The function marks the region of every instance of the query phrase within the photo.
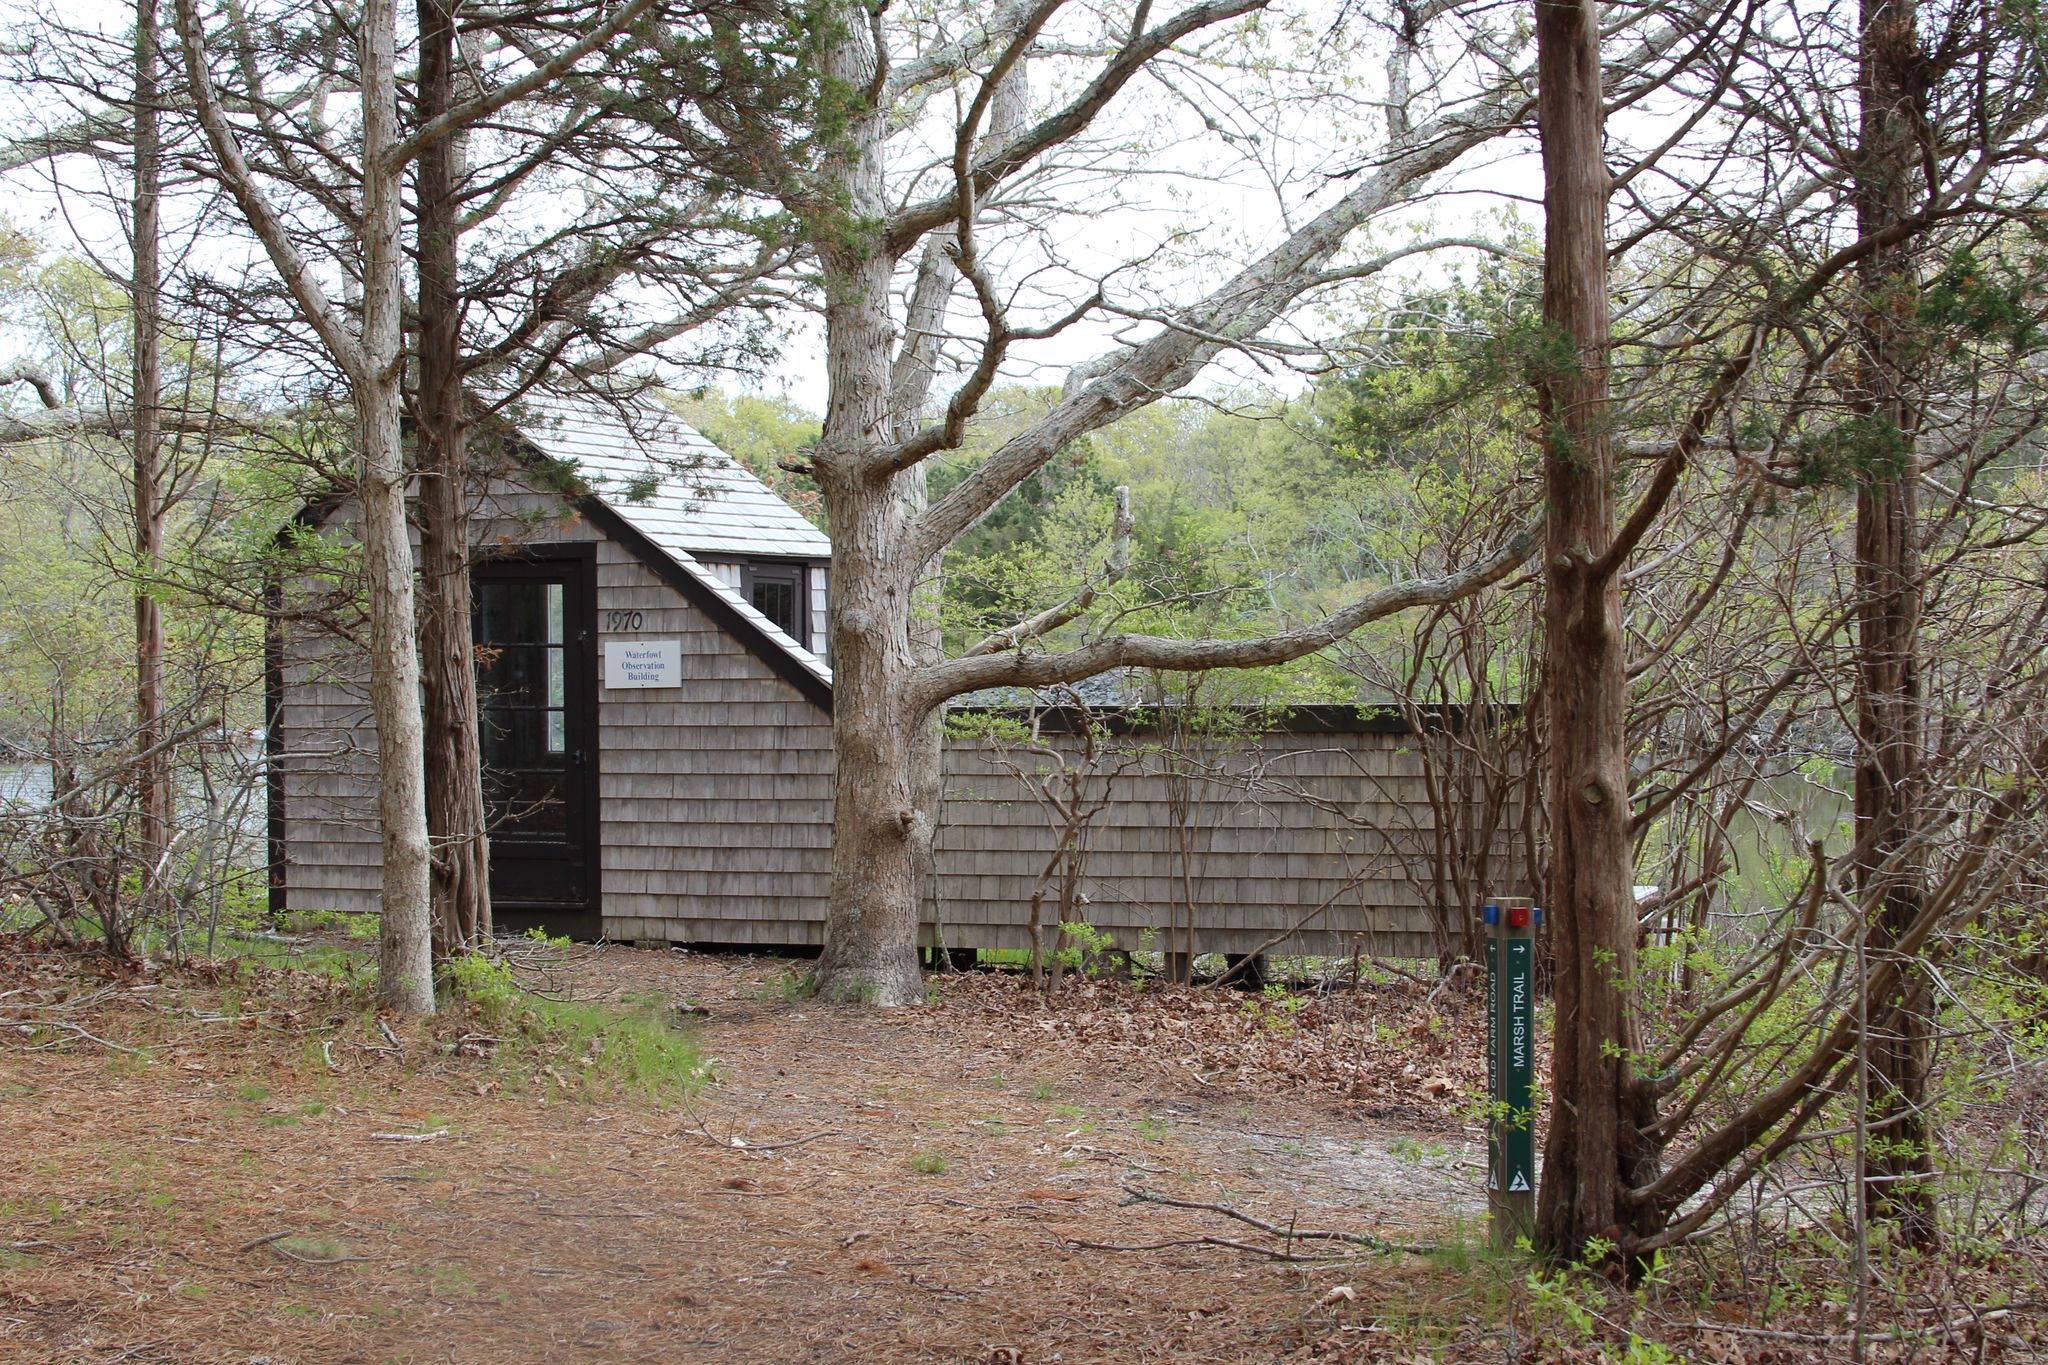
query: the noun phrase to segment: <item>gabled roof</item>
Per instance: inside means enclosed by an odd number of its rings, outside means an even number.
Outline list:
[[[594,494],[576,501],[580,515],[628,551],[649,570],[701,610],[816,705],[829,712],[832,708],[831,671],[821,659],[790,637],[687,551],[666,548],[654,542],[607,500]]]
[[[607,505],[664,550],[711,558],[725,555],[830,558],[831,546],[825,535],[733,458],[657,403],[643,398],[565,397],[528,395],[506,416],[535,448],[548,456],[574,462],[582,478]]]
[[[831,669],[804,644],[792,639],[700,561],[734,556],[829,560],[830,540],[736,460],[658,404],[642,398],[563,397],[535,392],[495,414],[492,420],[516,432],[518,441],[540,455],[572,463],[590,495],[570,498],[580,514],[627,550],[822,709],[831,710]],[[339,490],[307,502],[293,523],[318,528],[348,495]]]
[[[831,669],[802,642],[792,639],[701,561],[729,556],[829,559],[831,546],[825,535],[739,463],[663,407],[647,399],[530,394],[500,416],[539,454],[571,463],[591,493],[577,504],[584,515],[820,706],[830,710]]]

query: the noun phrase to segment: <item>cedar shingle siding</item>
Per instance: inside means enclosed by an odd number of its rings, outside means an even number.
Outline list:
[[[812,647],[822,652],[826,622],[822,537],[736,466],[719,468],[709,502],[734,498],[694,549],[689,497],[664,493],[625,505],[608,498],[582,517],[564,497],[496,484],[477,517],[476,543],[497,550],[554,543],[596,543],[598,637],[681,640],[684,678],[677,688],[597,691],[602,930],[613,939],[772,945],[819,943],[828,896],[832,752],[823,661],[761,619],[738,595],[740,542],[786,561],[808,557]],[[1329,902],[1277,952],[1339,952],[1360,944],[1397,956],[1431,952],[1420,896],[1419,768],[1403,734],[1286,732],[1174,759],[1141,736],[1122,741],[1137,758],[1105,761],[1115,799],[1092,823],[1079,883],[1083,917],[1127,947],[1174,948],[1192,898],[1199,951],[1245,952]],[[375,910],[379,885],[374,746],[359,649],[300,621],[283,629],[278,752],[283,898],[294,909]],[[1042,761],[970,741],[949,747],[938,861],[938,912],[949,947],[1023,947],[1028,900],[1057,834],[1020,777]],[[631,467],[557,435],[547,445],[628,479]],[[348,537],[353,509],[345,502],[325,519],[325,534]],[[640,613],[627,638],[605,633],[613,613]],[[286,584],[287,601],[308,603],[313,584]],[[628,524],[625,541],[604,531],[613,517]],[[708,458],[697,451],[692,476],[703,482]],[[1072,735],[1047,741],[1074,750]]]

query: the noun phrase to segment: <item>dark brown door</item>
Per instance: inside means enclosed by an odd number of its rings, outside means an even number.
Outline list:
[[[480,733],[486,804],[490,819],[490,873],[494,918],[499,932],[517,933],[539,925],[551,933],[589,939],[600,935],[597,763],[594,548],[588,545],[533,547],[519,555],[475,566],[473,580]]]

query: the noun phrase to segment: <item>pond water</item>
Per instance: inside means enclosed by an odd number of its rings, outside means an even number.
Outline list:
[[[216,796],[225,804],[232,803],[238,794],[242,799],[236,824],[244,837],[259,837],[264,833],[267,813],[262,784],[262,751],[252,747],[233,756],[223,755],[214,773],[214,782],[231,784],[216,788]],[[53,784],[47,764],[0,763],[0,809],[34,809],[47,806],[53,795]],[[179,807],[192,818],[203,820],[206,800],[205,787],[190,777],[179,784]]]

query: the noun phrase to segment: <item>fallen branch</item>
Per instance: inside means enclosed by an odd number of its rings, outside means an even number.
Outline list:
[[[449,1128],[443,1127],[428,1132],[418,1133],[374,1132],[369,1135],[372,1140],[400,1142],[423,1142],[435,1140],[449,1135]]]
[[[1320,1229],[1300,1229],[1268,1222],[1226,1204],[1176,1199],[1141,1187],[1122,1186],[1129,1202],[1147,1202],[1180,1209],[1215,1213],[1249,1225],[1268,1235],[1290,1242],[1300,1240],[1340,1242],[1387,1254],[1399,1253],[1425,1255],[1438,1249],[1431,1243],[1398,1243],[1372,1234]]]
[[[22,1022],[27,1025],[36,1027],[62,1029],[78,1038],[124,1054],[140,1056],[149,1056],[147,1049],[130,1047],[109,1041],[96,1035],[77,1025],[58,1020],[30,1019]],[[26,1049],[30,1051],[41,1051],[61,1046],[64,1040],[52,1040]]]
[[[311,1265],[331,1265],[369,1261],[374,1258],[364,1256],[346,1255],[331,1257],[311,1257],[298,1254],[275,1242],[270,1242],[270,1249],[277,1254],[295,1262]]]
[[[1207,1245],[1245,1252],[1276,1261],[1291,1263],[1321,1263],[1352,1260],[1356,1257],[1342,1253],[1310,1254],[1273,1249],[1230,1238],[1203,1235],[1193,1237],[1138,1244],[1101,1243],[1079,1239],[1068,1239],[1070,1245],[1077,1248],[1122,1252],[1151,1251],[1189,1246]]]
[[[1988,1310],[1980,1314],[1930,1324],[1920,1329],[1895,1328],[1887,1331],[1862,1333],[1861,1340],[1868,1343],[1883,1344],[1912,1342],[1922,1343],[1937,1335],[1950,1336],[2044,1307],[2039,1303],[2018,1303]],[[1819,1344],[1840,1344],[1854,1341],[1858,1334],[1852,1331],[1822,1332],[1759,1328],[1697,1319],[1690,1325],[1696,1333],[1723,1333],[1760,1339]]]
[[[693,1133],[722,1148],[753,1153],[766,1153],[799,1147],[823,1138],[844,1135],[835,1130],[825,1130],[788,1140],[773,1142],[752,1142],[740,1137],[719,1138],[700,1123],[695,1128],[680,1130],[687,1133]]]
[[[767,1153],[799,1147],[823,1138],[844,1135],[836,1130],[823,1130],[793,1139],[771,1142],[755,1142],[731,1135],[722,1138],[711,1132],[705,1119],[686,1101],[684,1107],[694,1124],[678,1130],[673,1136],[693,1134],[721,1148],[756,1153]]]

